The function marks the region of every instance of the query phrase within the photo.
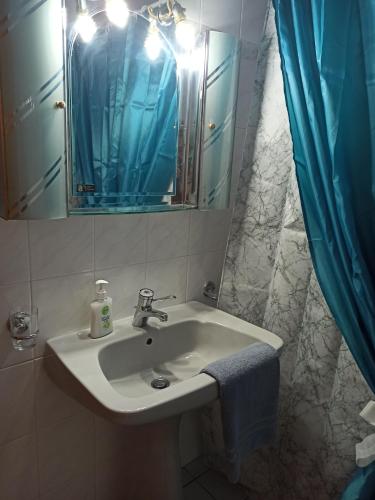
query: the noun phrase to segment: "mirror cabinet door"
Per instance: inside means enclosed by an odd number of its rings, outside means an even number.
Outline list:
[[[61,0],[0,0],[0,115],[1,122],[0,155],[0,216],[7,219],[17,219],[60,218],[66,216],[66,181],[64,69],[63,14]]]
[[[233,147],[235,126],[240,50],[240,42],[233,36],[225,33],[214,31],[208,31],[207,65],[204,81],[204,109],[201,145],[200,178],[200,199],[199,208],[206,209],[220,209],[229,207],[231,183]]]

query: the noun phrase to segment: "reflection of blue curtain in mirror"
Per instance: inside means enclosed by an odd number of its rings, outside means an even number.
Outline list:
[[[72,53],[72,83],[73,167],[73,195],[84,195],[88,206],[99,205],[125,205],[160,204],[165,194],[175,194],[178,124],[178,91],[175,59],[170,49],[163,50],[157,61],[150,61],[143,47],[149,23],[141,17],[132,15],[125,31],[109,25],[98,31],[92,43],[85,44],[77,40]]]

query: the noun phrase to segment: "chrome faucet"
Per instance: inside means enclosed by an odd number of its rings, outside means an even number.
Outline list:
[[[163,311],[153,309],[152,304],[155,302],[167,300],[172,299],[176,299],[176,296],[172,295],[154,299],[154,291],[148,288],[144,288],[139,291],[138,302],[134,315],[132,324],[136,327],[142,327],[146,326],[149,317],[156,317],[162,322],[168,321],[168,314]]]

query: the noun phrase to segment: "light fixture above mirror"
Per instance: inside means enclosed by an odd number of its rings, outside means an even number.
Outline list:
[[[124,0],[106,0],[106,13],[109,21],[119,28],[124,28],[127,24],[129,16],[129,10],[127,5]]]
[[[145,42],[145,46],[151,60],[157,59],[162,46],[162,42],[158,30],[158,25],[163,26],[169,26],[175,23],[175,35],[177,43],[186,51],[192,51],[196,45],[197,33],[196,29],[193,23],[189,22],[186,15],[186,10],[177,0],[166,0],[166,2],[154,5],[141,7],[140,12],[144,12],[150,23],[150,27],[148,36]],[[98,29],[93,18],[90,14],[87,8],[86,0],[77,0],[77,19],[75,25],[75,29],[85,43],[90,43]],[[105,6],[107,18],[111,23],[120,28],[124,28],[127,24],[129,16],[129,10],[125,0],[106,0]]]

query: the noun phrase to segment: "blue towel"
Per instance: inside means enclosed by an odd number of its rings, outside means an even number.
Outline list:
[[[250,452],[273,442],[276,437],[280,372],[278,352],[272,347],[265,343],[257,342],[226,358],[213,362],[201,371],[216,379],[219,385],[224,440],[226,455],[228,479],[233,482],[238,482],[240,474],[240,467],[242,459]]]

